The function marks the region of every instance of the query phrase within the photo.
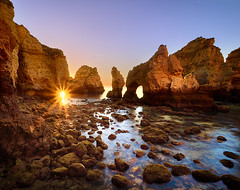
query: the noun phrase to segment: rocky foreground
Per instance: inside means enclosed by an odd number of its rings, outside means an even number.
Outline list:
[[[25,118],[32,118],[27,132],[18,125],[18,140],[12,138],[11,133],[2,133],[1,146],[6,148],[1,152],[0,181],[0,189],[15,189],[26,187],[33,189],[91,189],[95,188],[102,189],[117,187],[140,188],[149,184],[160,184],[155,188],[160,188],[162,184],[170,183],[175,176],[192,175],[193,184],[198,182],[213,183],[221,181],[231,189],[236,189],[240,183],[240,178],[227,173],[221,176],[208,165],[195,158],[190,165],[185,160],[191,158],[191,150],[186,155],[176,150],[187,142],[197,141],[209,142],[209,136],[204,133],[205,127],[194,125],[191,121],[213,121],[213,117],[189,110],[181,111],[174,111],[167,107],[155,107],[151,108],[155,114],[150,115],[145,112],[133,112],[136,106],[119,101],[113,102],[106,100],[94,103],[84,101],[82,105],[69,105],[65,108],[50,101],[20,98],[17,103],[21,112]],[[227,150],[222,153],[225,158],[218,161],[226,168],[234,168],[240,157],[236,154]],[[183,116],[190,117],[190,122],[183,125],[170,120],[166,120],[162,117],[153,117],[157,112],[162,115]],[[217,136],[211,140],[220,144],[229,140],[222,136]],[[125,143],[121,143],[121,135],[130,134],[132,138]],[[127,129],[119,127],[126,121],[136,123]],[[139,132],[140,139],[130,131],[131,128]],[[109,156],[113,146],[118,146],[118,151],[111,152],[113,156]],[[2,120],[1,127],[12,121]],[[141,169],[136,163],[143,161]],[[166,156],[166,162],[162,159]]]

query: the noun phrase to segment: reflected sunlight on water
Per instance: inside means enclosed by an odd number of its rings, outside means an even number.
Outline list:
[[[104,89],[105,89],[104,93],[100,96],[100,99],[102,99],[106,98],[107,93],[111,90],[112,90],[112,87],[110,86],[105,86]],[[138,98],[142,98],[143,96],[143,90],[142,86],[139,86],[136,91]],[[122,95],[124,95],[127,90],[126,86],[124,86],[122,91]]]

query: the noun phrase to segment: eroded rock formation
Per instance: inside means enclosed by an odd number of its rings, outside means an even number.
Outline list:
[[[120,72],[116,67],[113,67],[111,72],[112,76],[112,90],[107,93],[107,97],[112,98],[122,98],[122,91],[124,84],[125,84],[124,79]]]
[[[199,85],[196,79],[191,75],[186,75],[183,79],[182,74],[183,69],[179,60],[173,55],[168,56],[168,52],[166,46],[161,45],[158,50],[152,58],[148,61],[133,68],[128,74],[126,85],[127,87],[127,91],[124,96],[124,99],[129,100],[137,100],[136,90],[139,86],[143,86],[143,96],[142,100],[147,103],[157,105],[167,105],[175,107],[187,107],[205,109],[209,109],[212,107],[213,103],[212,99],[198,93]]]
[[[104,92],[104,88],[99,75],[96,67],[93,68],[86,65],[83,65],[83,66],[79,68],[75,75],[75,78],[69,81],[69,89],[71,89],[71,92],[76,94],[93,93],[100,94]]]
[[[183,76],[191,74],[191,75],[195,76],[200,86],[200,90],[204,93],[211,97],[214,97],[218,99],[222,97],[223,99],[228,96],[231,88],[231,78],[233,74],[230,64],[225,63],[223,56],[219,48],[213,45],[215,41],[214,38],[207,39],[200,37],[190,42],[184,47],[178,51],[174,54],[178,59],[180,61],[183,68]]]

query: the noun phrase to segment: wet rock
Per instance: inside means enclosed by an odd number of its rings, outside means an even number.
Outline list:
[[[216,182],[220,180],[220,177],[213,173],[208,170],[196,170],[192,171],[192,174],[193,178],[197,180],[197,181],[204,182]]]
[[[58,167],[60,168],[56,168],[51,171],[52,174],[58,176],[62,176],[62,177],[67,175],[68,171],[68,168],[64,167]]]
[[[141,147],[141,149],[146,150],[150,149],[149,148],[147,144],[143,144],[139,147]]]
[[[59,163],[67,167],[70,167],[71,164],[80,162],[80,160],[75,153],[69,153],[59,158],[58,161]]]
[[[128,186],[128,185],[130,182],[127,178],[121,175],[117,174],[118,175],[114,175],[111,179],[112,183],[116,186],[122,188]]]
[[[184,133],[188,135],[191,135],[200,133],[201,131],[200,127],[192,126],[194,127],[189,127],[189,128],[184,130]]]
[[[134,141],[135,141],[135,138],[132,138],[129,140]]]
[[[125,161],[120,158],[115,158],[115,162],[117,170],[122,171],[124,171],[129,169],[129,164]]]
[[[35,176],[31,173],[30,172],[26,172],[24,173],[20,176],[19,176],[17,180],[17,184],[22,187],[27,187],[31,185],[35,180]]]
[[[75,177],[81,177],[86,175],[87,171],[84,165],[80,163],[74,163],[70,166],[69,171],[69,175]]]
[[[101,161],[97,163],[97,166],[101,169],[105,169],[106,168],[106,164],[103,162]]]
[[[161,151],[161,153],[168,155],[170,155],[170,150],[168,149],[164,149],[164,147]]]
[[[172,168],[174,165],[170,163],[165,161],[164,164],[166,167]]]
[[[158,152],[158,148],[156,146],[152,145],[151,144],[150,151],[156,152],[157,150]]]
[[[222,136],[218,136],[217,139],[218,140],[223,141],[227,141],[227,139],[226,138]]]
[[[78,141],[83,141],[87,139],[86,136],[79,136],[78,139]]]
[[[158,158],[157,157],[157,154],[151,151],[148,153],[148,157],[154,159]]]
[[[112,163],[113,164],[110,164],[109,163],[108,168],[112,170],[116,170],[116,164]]]
[[[201,164],[202,166],[202,164],[198,159],[194,159],[193,162],[196,164]]]
[[[99,181],[103,179],[103,172],[101,170],[95,169],[93,170],[88,170],[87,172],[86,179],[89,181]]]
[[[158,184],[169,182],[171,179],[171,173],[168,168],[162,165],[158,164],[150,164],[145,167],[143,174],[143,180],[150,184],[153,183],[160,183]]]
[[[136,157],[140,158],[141,157],[145,156],[147,154],[145,152],[141,150],[137,150],[136,153]]]
[[[238,190],[240,186],[240,178],[237,177],[230,174],[225,174],[221,176],[221,179],[226,186],[230,189]]]
[[[185,158],[185,155],[181,153],[176,153],[178,154],[174,154],[173,157],[179,161],[180,161]]]
[[[81,142],[77,143],[79,144],[72,144],[70,148],[72,152],[74,152],[77,156],[81,158],[83,155],[87,154],[88,151],[87,150],[86,146]]]
[[[97,146],[99,146],[104,150],[108,149],[108,145],[100,139],[97,139],[96,142],[97,142]]]
[[[57,155],[62,156],[66,154],[69,153],[70,149],[69,147],[65,147],[55,150],[52,151],[52,152],[54,156],[59,156]]]
[[[175,141],[171,141],[171,144],[178,146],[180,146],[185,143],[183,142]]]
[[[83,165],[87,168],[94,166],[97,162],[97,159],[94,157],[89,157],[87,158],[83,158],[82,161]]]
[[[227,157],[234,159],[239,159],[240,157],[240,156],[232,152],[228,151],[224,151],[223,154]]]
[[[191,174],[191,170],[186,166],[182,165],[176,165],[172,166],[172,168],[171,173],[175,176],[190,175]]]
[[[77,140],[71,135],[66,135],[65,143],[68,147],[69,146],[72,144],[77,143]]]
[[[159,144],[166,143],[169,139],[169,137],[163,130],[155,128],[148,127],[144,129],[144,134],[143,132],[142,139],[146,142],[156,143]]]
[[[129,144],[128,144],[123,143],[122,145],[127,149],[128,149],[132,146]]]
[[[231,161],[227,159],[223,159],[219,161],[221,162],[223,166],[230,168],[233,168],[234,167],[234,163]]]
[[[108,139],[112,140],[116,139],[116,135],[114,134],[110,134],[108,137]]]

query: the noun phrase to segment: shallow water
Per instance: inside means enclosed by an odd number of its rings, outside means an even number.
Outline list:
[[[130,163],[130,167],[124,174],[124,176],[131,180],[133,184],[128,187],[136,187],[140,189],[145,189],[149,188],[158,189],[172,189],[176,188],[187,189],[195,188],[208,189],[227,189],[227,187],[220,181],[216,183],[202,183],[193,179],[191,175],[176,177],[172,176],[170,183],[158,184],[148,184],[142,181],[142,177],[145,166],[151,163],[156,163],[163,164],[164,161],[178,165],[183,164],[190,168],[191,171],[198,169],[208,169],[219,176],[223,174],[232,174],[240,178],[240,165],[239,160],[234,160],[223,155],[223,151],[231,151],[239,155],[240,155],[240,105],[229,105],[231,109],[229,113],[219,113],[213,116],[210,121],[203,118],[198,118],[183,116],[163,115],[157,112],[150,107],[136,107],[136,109],[130,109],[118,110],[114,113],[125,115],[133,114],[136,117],[120,122],[119,122],[110,115],[114,112],[109,108],[105,109],[105,113],[95,113],[95,118],[100,118],[105,115],[114,121],[109,123],[109,128],[98,125],[98,129],[103,131],[102,138],[104,142],[108,145],[108,149],[104,151],[104,156],[107,158],[103,160],[106,164],[114,163],[114,158],[119,157]],[[141,112],[152,116],[153,123],[158,124],[169,124],[183,130],[188,127],[190,123],[196,126],[200,126],[203,130],[197,137],[193,135],[185,139],[180,136],[170,136],[170,141],[173,140],[184,142],[184,145],[171,147],[165,145],[155,145],[158,149],[157,155],[157,159],[150,159],[147,155],[150,150],[143,150],[147,154],[143,157],[137,159],[136,156],[133,152],[133,150],[141,150],[140,145],[147,142],[143,141],[139,132],[142,116]],[[98,186],[99,189],[115,189],[111,182],[111,177],[119,172],[105,168],[104,173],[105,177],[104,184]],[[219,161],[221,159],[229,159],[234,163],[234,167],[231,169],[223,166]],[[120,133],[115,140],[109,140],[108,136],[119,129],[129,131],[129,133]],[[186,158],[180,161],[175,160],[172,156],[173,153],[181,153],[185,154]],[[227,141],[222,143],[218,143],[215,138],[220,135],[226,137]],[[165,155],[159,152],[163,148],[170,149],[172,155]],[[70,102],[73,104],[80,104],[86,102],[86,100],[75,100]],[[202,165],[195,164],[192,159],[197,159],[201,161]],[[128,150],[122,145],[123,143],[132,145]],[[88,137],[89,130],[82,133]],[[95,133],[91,136],[95,137],[99,134]],[[87,101],[94,102],[95,100],[88,99]],[[114,152],[120,152],[116,157]],[[135,138],[134,143],[129,139]],[[116,142],[120,143],[120,146],[117,146]]]

